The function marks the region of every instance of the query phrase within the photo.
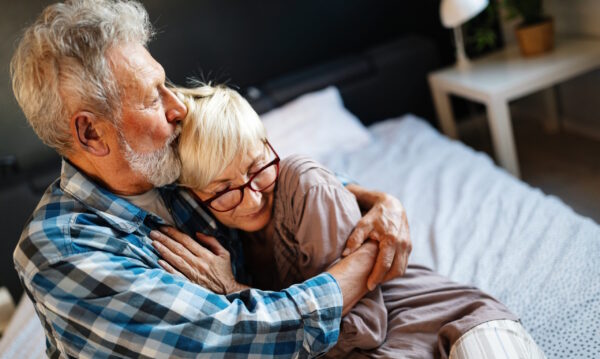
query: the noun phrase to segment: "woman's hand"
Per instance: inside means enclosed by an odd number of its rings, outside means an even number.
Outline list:
[[[362,217],[349,237],[343,255],[347,256],[359,248],[366,239],[372,239],[379,242],[379,250],[375,264],[367,282],[368,289],[372,290],[380,283],[401,276],[405,273],[408,262],[408,257],[412,249],[408,224],[405,210],[399,200],[392,196],[382,192],[370,191],[351,183],[347,188],[355,195],[359,204],[362,209],[368,209],[368,213]]]
[[[236,282],[232,272],[229,252],[214,238],[196,232],[197,239],[204,245],[198,243],[188,236],[172,227],[163,227],[158,231],[151,231],[150,236],[153,240],[152,244],[164,260],[159,260],[159,264],[167,271],[175,275],[182,275],[191,281],[219,294],[227,294],[248,288]]]

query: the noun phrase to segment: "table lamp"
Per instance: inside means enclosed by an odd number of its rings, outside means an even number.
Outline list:
[[[487,7],[488,3],[488,0],[442,0],[440,7],[440,15],[443,26],[447,28],[453,28],[453,30],[455,41],[457,66],[459,70],[467,70],[470,66],[468,58],[465,53],[464,44],[461,26],[474,17]]]

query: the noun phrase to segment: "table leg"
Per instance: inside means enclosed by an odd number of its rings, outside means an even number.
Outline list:
[[[440,89],[433,84],[431,86],[434,103],[436,111],[443,133],[452,138],[457,139],[458,135],[451,105],[450,98],[448,93]]]
[[[487,103],[488,120],[495,153],[498,161],[501,166],[518,178],[520,175],[518,160],[516,154],[516,148],[514,140],[509,108],[507,101],[493,100]]]
[[[560,125],[559,120],[559,113],[557,103],[557,96],[555,87],[551,87],[543,91],[542,91],[545,110],[544,116],[545,114],[544,126],[545,130],[550,133],[558,133]]]

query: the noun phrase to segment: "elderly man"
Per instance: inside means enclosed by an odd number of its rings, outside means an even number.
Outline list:
[[[279,292],[247,290],[224,297],[163,270],[158,263],[159,258],[151,243],[162,231],[172,235],[183,235],[165,227],[172,226],[191,236],[198,232],[212,235],[211,218],[184,192],[171,185],[179,176],[180,163],[174,147],[186,109],[166,85],[164,70],[144,48],[152,33],[146,11],[138,3],[83,0],[49,6],[25,32],[11,63],[13,90],[22,109],[37,135],[64,157],[61,177],[49,187],[24,230],[14,254],[15,265],[27,294],[33,302],[47,336],[47,354],[51,357],[123,356],[132,357],[184,357],[209,352],[223,357],[232,354],[263,356],[314,356],[326,351],[336,342],[341,317],[367,292],[367,280],[370,287],[404,272],[411,247],[405,213],[398,201],[386,195],[351,186],[360,203],[371,210],[360,222],[348,245],[352,253],[325,273]],[[239,243],[223,240],[237,273],[241,277]],[[379,249],[372,243],[361,244],[367,236],[379,240]],[[209,263],[223,258],[209,252],[204,259]]]

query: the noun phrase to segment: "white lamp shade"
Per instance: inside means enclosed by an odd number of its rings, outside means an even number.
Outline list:
[[[488,0],[442,0],[440,7],[440,15],[443,26],[451,28],[461,25],[474,17],[487,7],[488,3]]]

